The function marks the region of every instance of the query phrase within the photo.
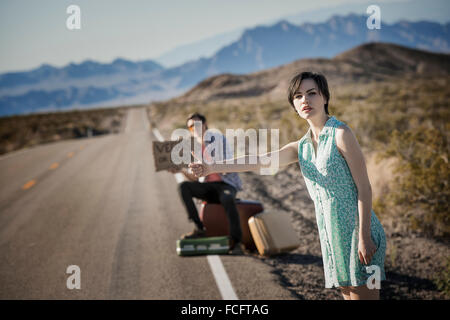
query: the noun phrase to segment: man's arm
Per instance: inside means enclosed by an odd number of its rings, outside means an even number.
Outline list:
[[[190,181],[198,181],[199,179],[192,174],[188,168],[183,167],[179,169],[173,168],[168,169],[167,171],[173,174],[180,173],[181,173]]]

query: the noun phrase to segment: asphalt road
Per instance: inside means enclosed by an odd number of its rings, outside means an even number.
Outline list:
[[[165,172],[155,172],[151,145],[155,137],[150,129],[145,109],[129,109],[122,134],[110,135],[65,141],[42,145],[0,157],[0,299],[223,299],[206,256],[180,257],[176,255],[176,241],[181,234],[192,230],[177,190],[177,182],[172,174]],[[254,256],[222,256],[220,258],[238,299],[293,299],[291,293],[283,287],[267,265]],[[69,265],[80,266],[81,289],[68,289],[66,283],[69,276],[66,272]]]

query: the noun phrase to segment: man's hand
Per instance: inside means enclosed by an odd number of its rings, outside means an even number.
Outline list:
[[[167,171],[173,174],[175,174],[181,172],[181,169],[179,169],[175,167],[168,169]]]

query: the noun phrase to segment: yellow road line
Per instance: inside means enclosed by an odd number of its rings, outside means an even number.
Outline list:
[[[51,171],[52,169],[56,169],[59,165],[59,164],[60,163],[56,162],[54,163],[50,166]]]
[[[31,180],[29,181],[25,184],[23,185],[22,189],[25,190],[31,188],[36,182],[36,180]]]
[[[32,187],[36,182],[37,181],[33,179],[24,184],[22,187],[23,190],[26,190]],[[59,167],[59,163],[58,162],[54,162],[49,168],[51,170],[55,169]],[[73,152],[71,152],[67,154],[67,157],[70,158],[76,153]],[[81,146],[80,149],[81,150],[85,147],[83,146]]]

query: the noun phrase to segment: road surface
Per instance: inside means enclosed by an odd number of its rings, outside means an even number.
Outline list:
[[[122,133],[46,144],[6,155],[0,158],[0,282],[0,299],[226,299],[221,291],[207,256],[179,257],[176,253],[176,241],[181,234],[192,230],[193,224],[188,222],[186,213],[177,191],[177,181],[171,173],[155,172],[151,145],[156,138],[152,131],[144,108],[129,109]],[[253,256],[223,256],[219,257],[237,299],[293,299],[291,293],[281,285],[269,266]],[[67,289],[67,267],[76,264],[80,269],[80,289]]]

